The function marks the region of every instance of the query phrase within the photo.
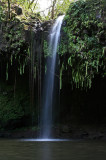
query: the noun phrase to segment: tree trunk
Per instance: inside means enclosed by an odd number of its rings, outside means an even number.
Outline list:
[[[54,17],[55,3],[56,5],[57,0],[53,0],[52,10],[51,15],[52,20]]]
[[[8,19],[10,19],[10,0],[8,0]]]

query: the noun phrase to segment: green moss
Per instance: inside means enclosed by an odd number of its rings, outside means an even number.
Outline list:
[[[106,39],[106,28],[105,24],[104,17],[105,10],[103,6],[103,0],[92,0],[94,1],[88,0],[80,0],[71,4],[69,8],[65,17],[64,24],[65,24],[62,29],[62,33],[60,47],[60,55],[61,57],[65,55],[67,55],[66,62],[69,69],[70,67],[71,80],[70,78],[71,83],[75,83],[77,87],[83,87],[88,88],[86,87],[91,87],[92,80],[93,78],[96,74],[100,74],[104,75],[104,72],[106,68],[105,61],[105,53],[104,55],[106,44],[105,45]]]
[[[30,113],[30,107],[29,107],[30,105],[29,96],[27,92],[21,87],[21,89],[18,87],[15,92],[14,90],[14,86],[10,85],[7,85],[3,83],[0,83],[1,86],[0,91],[0,127],[5,128],[7,126],[11,128],[12,127],[11,124],[12,120],[15,123],[19,122],[17,121],[19,120],[26,116],[28,116]]]
[[[48,46],[49,48],[48,43],[45,39],[43,42],[43,49],[45,57],[48,56],[49,56],[49,51]]]

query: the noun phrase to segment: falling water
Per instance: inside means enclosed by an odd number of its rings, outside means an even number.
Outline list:
[[[56,60],[56,56],[57,48],[59,40],[61,27],[64,16],[64,15],[60,16],[59,16],[56,21],[50,32],[50,33],[49,37],[50,35],[49,48],[49,52],[51,56],[52,54],[51,62],[50,59],[48,59],[47,64],[47,72],[45,78],[44,86],[43,91],[43,102],[42,106],[41,123],[41,133],[40,138],[45,138],[43,139],[51,138],[51,133],[53,121],[52,118],[52,108],[53,94],[54,82],[55,70]]]

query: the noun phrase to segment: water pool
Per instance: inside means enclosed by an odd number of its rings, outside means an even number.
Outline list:
[[[65,140],[63,141],[31,141],[31,139],[19,140],[5,140],[1,139],[0,142],[0,160],[106,160],[106,142],[104,141],[70,141]]]

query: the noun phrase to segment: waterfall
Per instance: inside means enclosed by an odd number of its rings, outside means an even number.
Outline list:
[[[43,91],[43,95],[42,96],[43,98],[41,118],[41,133],[40,138],[46,138],[44,139],[51,138],[51,133],[53,121],[52,118],[52,105],[53,97],[54,81],[55,73],[56,57],[57,49],[59,40],[61,27],[64,16],[64,15],[61,16],[59,16],[56,21],[51,30],[49,36],[50,37],[49,42],[49,53],[52,57],[50,61],[50,59],[48,59],[47,64],[47,72],[45,76]]]

